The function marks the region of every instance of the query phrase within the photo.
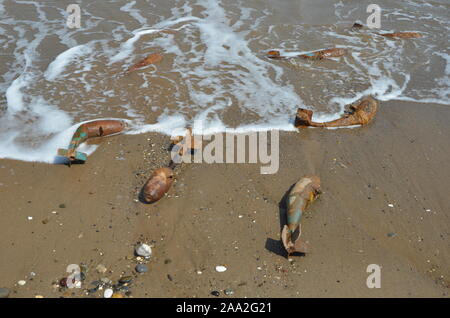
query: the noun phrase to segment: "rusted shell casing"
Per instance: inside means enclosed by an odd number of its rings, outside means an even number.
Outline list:
[[[302,108],[298,108],[294,124],[295,127],[304,127],[311,126],[312,120],[313,111],[306,109]]]
[[[78,147],[89,138],[94,137],[98,137],[105,136],[122,132],[125,128],[125,122],[118,120],[96,120],[80,125],[75,132],[67,149],[58,149],[57,153],[59,157],[60,156],[65,157],[69,159],[69,164],[76,162],[81,163],[85,162],[87,159],[87,154],[77,151]]]
[[[300,179],[294,186],[289,193],[287,215],[287,223],[283,228],[281,236],[283,244],[289,254],[295,252],[307,252],[307,244],[300,239],[301,233],[301,228],[300,223],[302,215],[311,202],[313,202],[320,193],[320,177],[313,175],[311,176],[306,176]],[[292,236],[297,229],[299,229],[299,234],[294,243],[292,240]]]
[[[163,58],[162,54],[158,53],[153,53],[149,55],[144,59],[135,64],[128,69],[128,72],[131,72],[149,65],[159,63]]]
[[[276,50],[271,50],[267,52],[267,57],[274,59],[281,58],[282,58],[281,53],[280,55],[280,51]]]
[[[396,32],[398,33],[394,33],[378,34],[385,37],[398,38],[421,38],[422,36],[422,34],[415,32]]]
[[[182,155],[186,151],[194,151],[198,150],[202,148],[202,137],[193,135],[192,130],[191,128],[188,128],[185,136],[177,136],[173,138],[172,139],[172,144],[180,146],[180,150],[179,154]]]
[[[340,57],[346,54],[348,50],[341,48],[330,48],[332,49],[327,49],[313,52],[305,54],[299,55],[301,57],[307,59],[311,59],[318,60],[326,58],[339,57]]]
[[[163,197],[169,190],[174,180],[174,173],[172,169],[167,167],[163,167],[158,169],[153,172],[149,179],[145,184],[143,188],[143,197],[144,201],[148,203],[152,203],[157,201]]]
[[[377,110],[378,102],[373,98],[369,96],[363,98],[357,102],[353,104],[347,105],[349,112],[342,117],[338,119],[332,121],[320,123],[314,122],[313,123],[312,118],[313,112],[310,110],[299,108],[297,112],[294,124],[297,128],[310,126],[313,127],[341,127],[357,125],[363,125],[367,124],[375,117]]]
[[[83,124],[87,130],[88,137],[99,137],[106,136],[122,132],[125,128],[125,122],[117,120],[98,120]]]

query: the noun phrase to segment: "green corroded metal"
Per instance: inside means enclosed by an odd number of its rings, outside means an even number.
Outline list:
[[[59,156],[68,157],[70,161],[74,161],[85,162],[87,159],[87,155],[84,153],[76,151],[76,150],[82,143],[88,139],[88,134],[87,129],[85,125],[80,125],[77,130],[76,130],[68,147],[68,149],[58,149],[58,154]]]
[[[298,192],[289,196],[289,205],[287,217],[287,222],[290,232],[293,233],[296,229],[299,223],[303,213],[302,208],[304,205],[304,200]]]

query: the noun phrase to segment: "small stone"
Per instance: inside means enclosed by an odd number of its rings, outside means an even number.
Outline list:
[[[63,202],[63,204],[61,204],[60,203],[59,208],[66,208],[66,206]]]
[[[131,276],[123,276],[125,277],[121,277],[119,280],[119,284],[124,285],[130,284],[132,281],[133,280]]]
[[[17,282],[19,284],[17,285],[23,286],[27,283],[26,282],[25,280],[21,280]]]
[[[87,290],[88,293],[96,293],[99,289],[98,285],[97,287],[92,288]]]
[[[114,293],[111,298],[124,298],[124,296],[120,293]]]
[[[397,234],[393,232],[391,232],[386,235],[389,237],[395,237]]]
[[[152,254],[152,250],[150,246],[146,244],[140,244],[140,245],[136,247],[135,251],[137,255],[142,256],[146,258],[150,258]]]
[[[224,272],[228,269],[224,266],[216,266],[216,268],[215,268],[217,272]]]
[[[211,294],[212,295],[217,297],[220,296],[220,292],[218,291],[212,291]]]
[[[149,272],[148,271],[148,266],[145,264],[137,264],[135,268],[136,272],[141,273]]]
[[[101,274],[102,274],[106,273],[107,269],[103,264],[98,264],[96,268],[96,271]]]
[[[6,288],[0,288],[0,298],[8,298],[10,293],[10,290]]]
[[[109,278],[105,277],[104,277],[100,279],[101,282],[105,284],[107,284],[111,283],[111,280]]]
[[[393,208],[395,206],[392,204],[388,204],[388,208],[389,207]]]
[[[114,293],[112,289],[109,288],[105,290],[104,293],[103,297],[106,298],[111,298],[113,294]]]
[[[230,289],[227,289],[224,291],[226,295],[233,295],[234,293],[234,291]]]

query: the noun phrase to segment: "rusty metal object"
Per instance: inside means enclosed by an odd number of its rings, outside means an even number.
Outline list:
[[[327,58],[337,57],[341,57],[347,53],[347,50],[342,48],[333,48],[329,49],[321,50],[304,54],[298,56],[306,59],[319,60]]]
[[[282,228],[281,239],[284,246],[289,255],[296,252],[304,253],[308,253],[308,244],[301,239],[301,218],[303,213],[306,209],[317,197],[321,193],[320,188],[320,178],[317,176],[305,176],[298,181],[291,190],[288,197],[287,224]],[[298,228],[298,236],[294,241],[294,235]]]
[[[310,110],[299,108],[297,112],[294,124],[297,128],[310,126],[313,127],[342,127],[356,125],[364,125],[369,123],[375,116],[377,109],[377,102],[373,97],[367,96],[355,103],[348,105],[349,111],[342,117],[338,119],[332,121],[320,123],[314,122],[313,123],[312,118],[313,112]]]
[[[394,33],[378,34],[385,37],[396,38],[421,38],[422,36],[422,34],[415,32],[397,32],[399,33]]]
[[[148,180],[145,184],[142,191],[142,196],[145,202],[152,203],[157,201],[163,197],[169,190],[174,180],[174,174],[173,170],[169,167],[164,167],[158,169],[154,171]]]
[[[128,73],[132,72],[138,69],[142,68],[151,64],[155,64],[161,61],[163,58],[162,54],[158,53],[153,53],[149,55],[144,59],[135,64],[128,69],[127,72]]]
[[[169,34],[177,34],[177,31],[175,30],[170,29],[167,29],[159,31],[162,33]]]
[[[276,50],[271,50],[267,52],[267,57],[274,59],[275,59],[286,58],[282,56],[281,55],[280,51]]]
[[[142,189],[141,193],[143,201],[147,203],[152,203],[161,199],[169,190],[174,180],[174,170],[177,164],[179,158],[173,157],[167,167],[160,168],[154,171]],[[182,156],[189,151],[194,151],[201,148],[201,140],[192,135],[192,129],[188,127],[186,135],[172,138],[172,144],[173,146],[172,151],[176,151],[176,156]]]
[[[96,120],[80,125],[75,132],[67,149],[58,149],[58,156],[65,157],[69,159],[69,164],[74,163],[84,163],[87,159],[87,155],[83,153],[76,151],[79,146],[89,138],[96,137],[101,137],[119,133],[125,129],[125,122],[118,120]]]
[[[200,149],[202,146],[202,139],[197,136],[192,135],[192,129],[187,127],[187,131],[185,136],[177,136],[173,138],[172,139],[172,143],[174,146],[177,145],[181,147],[180,151],[180,155],[184,154],[183,153],[182,151],[194,151]]]
[[[347,54],[347,50],[343,48],[332,48],[330,49],[326,49],[298,55],[295,57],[301,57],[306,59],[319,60],[327,58],[340,57],[346,54]],[[274,59],[283,59],[287,58],[286,56],[282,56],[279,50],[272,50],[267,52],[267,57]]]

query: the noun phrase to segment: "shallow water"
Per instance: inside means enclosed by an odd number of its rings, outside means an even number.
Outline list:
[[[382,9],[381,30],[351,30],[351,25],[358,20],[364,23],[369,15],[365,10],[372,1],[335,1],[312,0],[290,1],[268,0],[217,1],[213,0],[181,1],[29,1],[0,0],[0,60],[0,158],[53,162],[57,147],[66,147],[79,122],[100,118],[128,118],[133,134],[154,130],[167,134],[201,119],[205,132],[214,132],[232,128],[236,131],[276,129],[291,130],[293,117],[298,107],[306,107],[317,111],[315,119],[322,120],[338,117],[344,105],[370,93],[381,100],[402,100],[450,104],[449,5],[448,0],[430,1],[377,1]],[[269,49],[278,49],[290,55],[331,47],[345,47],[351,52],[344,58],[311,62],[298,59],[270,60],[265,55]],[[154,51],[164,54],[163,62],[126,75],[122,75],[130,66]],[[81,28],[69,29],[66,24],[68,4],[77,2],[81,9]],[[413,31],[424,34],[420,39],[388,39],[375,33]],[[160,30],[174,30],[168,34]]]

